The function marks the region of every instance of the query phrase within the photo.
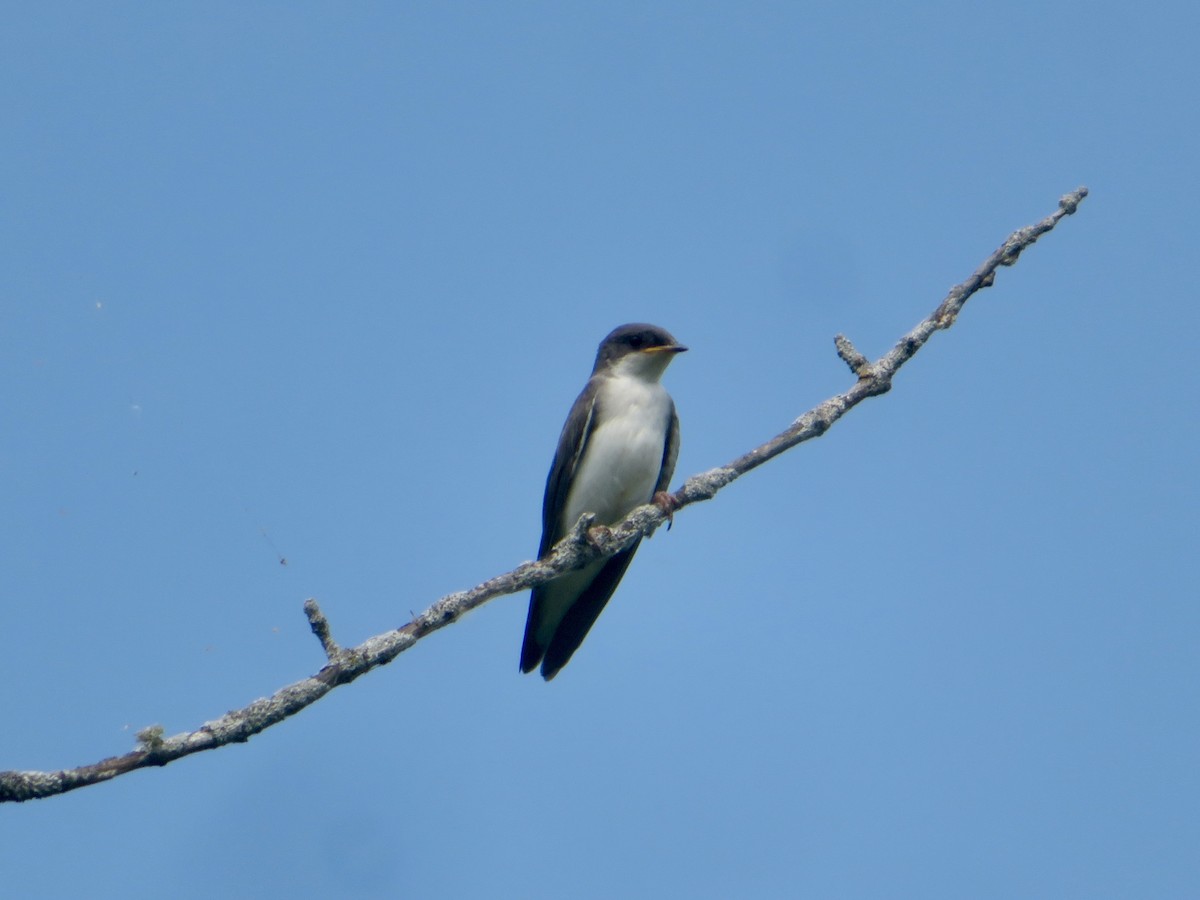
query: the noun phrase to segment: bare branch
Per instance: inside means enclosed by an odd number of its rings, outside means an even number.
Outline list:
[[[0,802],[22,801],[47,797],[101,782],[140,768],[163,765],[188,755],[243,741],[316,702],[329,691],[387,663],[421,639],[450,624],[491,599],[529,589],[596,560],[613,555],[659,527],[676,510],[712,498],[727,484],[799,443],[821,436],[844,414],[865,399],[888,392],[894,375],[937,331],[950,328],[967,300],[980,289],[993,285],[998,267],[1013,265],[1021,253],[1076,210],[1089,191],[1084,186],[1060,199],[1058,210],[1041,221],[1015,232],[965,281],[951,289],[941,304],[880,359],[871,364],[843,335],[835,339],[836,350],[859,380],[847,392],[831,397],[796,419],[789,428],[728,464],[690,477],[671,497],[672,503],[641,505],[614,527],[591,529],[593,517],[587,515],[541,560],[527,562],[470,589],[443,597],[403,627],[370,638],[354,648],[343,649],[332,639],[328,622],[314,599],[305,602],[304,611],[327,656],[327,664],[317,673],[188,732],[164,738],[161,726],[151,726],[138,733],[138,747],[129,753],[77,768],[52,772],[20,771],[0,772]]]

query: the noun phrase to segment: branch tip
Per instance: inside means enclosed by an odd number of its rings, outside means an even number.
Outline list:
[[[837,334],[834,339],[838,356],[844,361],[855,375],[860,379],[871,377],[873,373],[869,360],[855,348],[851,341],[842,334]]]
[[[329,661],[333,662],[341,655],[342,651],[336,641],[332,638],[328,621],[314,598],[309,598],[303,603],[303,608],[311,629],[320,642]]]
[[[1080,186],[1077,190],[1060,198],[1059,206],[1065,215],[1071,215],[1076,212],[1081,201],[1088,196],[1090,190],[1085,186]]]
[[[162,748],[163,744],[164,729],[162,725],[155,724],[144,728],[137,732],[135,736],[138,743],[138,750],[150,753],[152,753]]]
[[[596,517],[593,513],[584,513],[574,525],[569,536],[570,542],[578,544],[585,544],[590,543],[588,535],[589,530],[593,527]]]

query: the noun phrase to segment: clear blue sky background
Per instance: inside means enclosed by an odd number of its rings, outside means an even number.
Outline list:
[[[666,375],[684,425],[677,480],[732,459],[851,381],[831,342],[840,331],[877,357],[1015,229],[1050,213],[1063,192],[1087,183],[1093,196],[916,357],[889,395],[860,407],[826,436],[757,471],[648,542],[584,648],[552,685],[516,672],[527,597],[504,597],[280,727],[240,745],[46,801],[0,808],[0,871],[12,897],[406,896],[411,897],[1195,897],[1200,890],[1200,608],[1197,603],[1197,77],[1195,4],[1046,4],[532,3],[7,4],[0,20],[0,613],[0,768],[67,768],[126,751],[148,723],[182,732],[317,670],[324,660],[300,610],[315,595],[345,645],[404,623],[412,611],[528,559],[537,547],[542,486],[561,423],[607,330],[630,319],[660,323],[693,348]]]

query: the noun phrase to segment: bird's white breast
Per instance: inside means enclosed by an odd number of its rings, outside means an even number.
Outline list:
[[[626,375],[616,375],[605,380],[597,400],[599,412],[567,499],[564,525],[569,528],[585,511],[596,514],[598,524],[614,524],[635,507],[650,501],[661,470],[666,435],[670,424],[671,404],[669,396],[660,383]]]

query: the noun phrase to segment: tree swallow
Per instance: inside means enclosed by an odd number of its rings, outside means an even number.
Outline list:
[[[547,478],[543,504],[543,530],[538,554],[540,558],[575,525],[582,513],[594,513],[597,525],[612,525],[666,489],[674,470],[679,448],[679,423],[672,399],[659,380],[675,355],[686,350],[666,330],[647,324],[627,324],[614,329],[599,345],[592,375],[572,407],[561,432],[554,460]],[[551,680],[579,647],[622,578],[638,547],[638,542],[618,554],[573,571],[533,589],[521,655],[521,670],[527,674],[540,664],[543,678]]]

